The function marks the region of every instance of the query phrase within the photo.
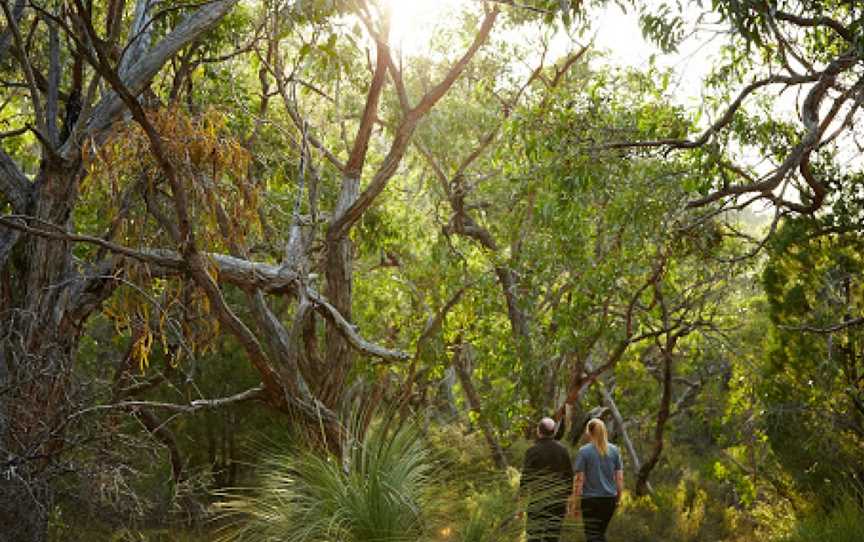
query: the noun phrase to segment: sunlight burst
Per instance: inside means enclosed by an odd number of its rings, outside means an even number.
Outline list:
[[[436,28],[442,23],[449,19],[465,4],[465,0],[385,0],[391,11],[391,43],[404,53],[410,55],[424,52],[427,48]]]

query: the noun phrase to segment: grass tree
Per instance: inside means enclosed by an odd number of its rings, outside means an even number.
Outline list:
[[[383,422],[372,427],[363,439],[346,451],[346,462],[333,455],[324,455],[315,450],[281,452],[270,456],[264,465],[260,482],[255,489],[247,491],[240,490],[229,493],[219,507],[230,520],[221,540],[227,541],[241,540],[252,542],[276,540],[309,541],[381,542],[414,541],[421,537],[425,530],[424,507],[432,486],[433,461],[418,432],[413,426],[406,424],[393,429]]]

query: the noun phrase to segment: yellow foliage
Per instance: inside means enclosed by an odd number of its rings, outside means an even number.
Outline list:
[[[200,250],[224,252],[232,241],[244,245],[248,236],[260,233],[258,209],[260,186],[248,178],[252,156],[230,132],[225,116],[213,107],[196,116],[177,107],[147,110],[148,120],[162,137],[163,149],[187,194],[189,216]],[[171,185],[153,154],[149,139],[138,124],[130,121],[117,126],[108,140],[101,147],[85,146],[84,159],[88,171],[80,190],[97,212],[98,219],[110,219],[115,242],[132,247],[176,247],[165,225],[178,223]],[[180,279],[154,279],[148,266],[126,260],[124,278],[130,285],[120,289],[105,306],[104,313],[113,322],[118,334],[128,333],[132,338],[130,354],[144,372],[149,364],[154,342],[158,342],[167,355],[171,349],[169,362],[176,365],[184,354],[202,352],[211,348],[219,332],[218,319],[212,316],[209,301],[204,293]],[[213,279],[218,279],[216,264],[210,264],[207,270]],[[183,343],[172,350],[169,345]]]
[[[691,491],[687,487],[686,481],[682,480],[679,484],[675,493],[675,497],[674,501],[676,508],[679,512],[676,516],[677,529],[682,539],[687,540],[696,540],[705,519],[706,511],[707,493],[701,489],[695,489],[695,494],[691,494]]]
[[[185,189],[189,200],[189,213],[197,237],[208,249],[219,250],[225,247],[229,239],[243,241],[249,234],[261,232],[257,213],[261,187],[248,178],[252,158],[241,142],[230,134],[224,115],[214,108],[194,116],[177,107],[151,110],[147,112],[149,121],[162,137],[163,149]],[[116,129],[108,141],[97,152],[87,146],[84,153],[88,174],[82,185],[82,192],[88,191],[91,196],[110,204],[110,216],[121,217],[129,202],[124,200],[128,191],[135,190],[147,193],[168,222],[177,221],[171,188],[154,156],[147,136],[137,123],[127,122]],[[158,221],[146,217],[146,213],[130,214],[133,218],[118,221],[121,241],[129,245],[144,244],[152,245],[157,235],[163,234]]]
[[[179,279],[164,280],[158,279],[145,282],[151,286],[147,291],[130,283],[129,287],[120,288],[105,305],[102,313],[112,321],[118,335],[129,334],[132,338],[130,355],[144,373],[149,365],[154,342],[158,340],[163,352],[170,355],[167,361],[173,365],[179,363],[184,355],[204,353],[211,350],[219,333],[218,319],[211,314],[209,299],[204,292],[190,284]],[[126,261],[126,274],[133,281],[145,283],[144,275],[149,273],[146,265]],[[169,343],[177,344],[182,341],[182,347],[171,350]]]
[[[132,359],[137,362],[141,371],[144,372],[147,366],[149,366],[149,357],[152,347],[153,339],[153,335],[148,326],[139,336],[134,342],[132,346],[131,353]]]

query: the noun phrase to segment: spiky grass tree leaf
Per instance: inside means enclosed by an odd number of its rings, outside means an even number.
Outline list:
[[[280,541],[313,542],[405,542],[418,540],[424,531],[423,516],[425,497],[431,484],[432,461],[416,430],[408,424],[391,429],[385,424],[376,424],[367,433],[364,439],[345,451],[347,461],[319,451],[308,451],[272,454],[265,462],[258,487],[226,492],[218,507],[228,523],[221,536],[221,541],[267,542]]]

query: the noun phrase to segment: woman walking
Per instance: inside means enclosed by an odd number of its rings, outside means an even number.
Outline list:
[[[579,515],[581,496],[581,508],[586,542],[606,542],[605,532],[616,508],[623,491],[623,471],[621,458],[618,448],[608,442],[606,426],[602,420],[595,418],[587,424],[586,435],[591,442],[580,448],[575,461],[573,487],[572,511],[575,516]]]

